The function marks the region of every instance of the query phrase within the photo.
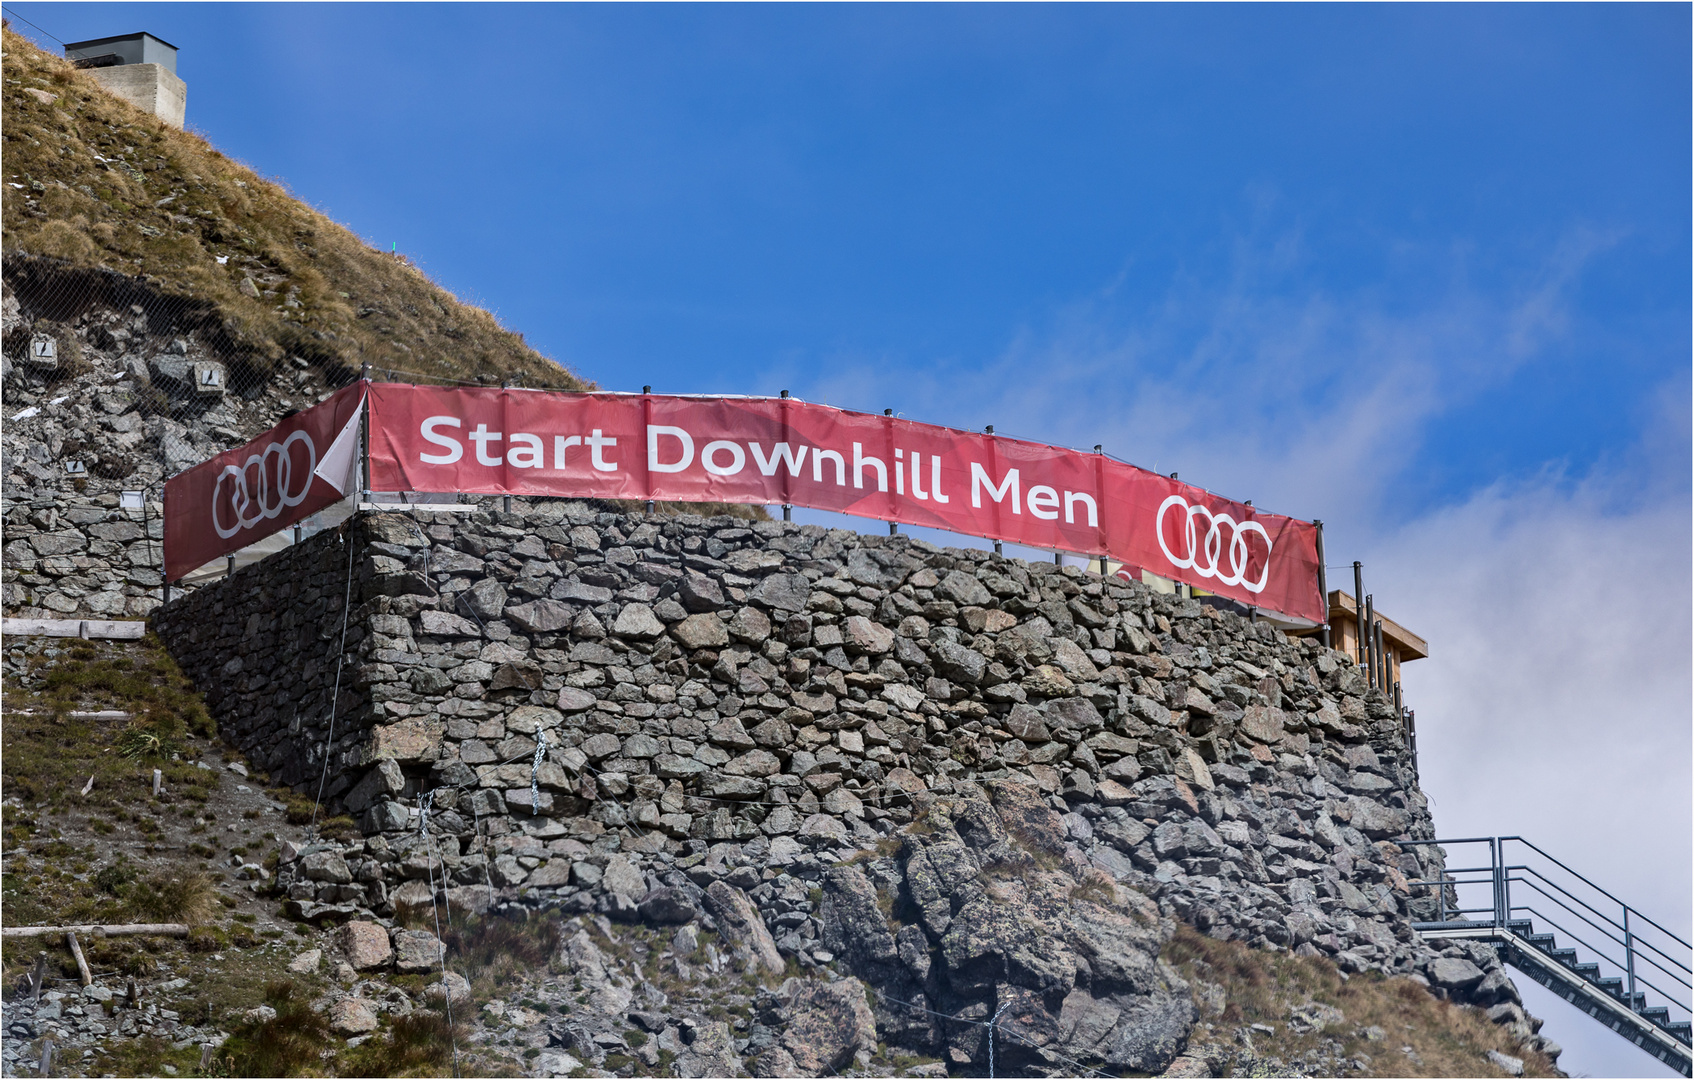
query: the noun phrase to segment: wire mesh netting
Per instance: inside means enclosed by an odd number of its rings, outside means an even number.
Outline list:
[[[66,478],[123,482],[130,488],[154,489],[165,478],[223,450],[247,441],[292,411],[309,406],[358,377],[358,372],[338,363],[288,356],[279,364],[245,350],[209,303],[153,289],[146,280],[109,270],[72,267],[47,258],[9,252],[4,258],[4,379],[8,444],[24,441],[18,461],[6,461],[7,486],[57,484]]]

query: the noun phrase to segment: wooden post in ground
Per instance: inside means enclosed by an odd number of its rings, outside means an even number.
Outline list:
[[[66,933],[66,940],[78,968],[81,985],[85,987],[90,985],[92,981],[91,973],[79,943],[75,932],[71,931]]]

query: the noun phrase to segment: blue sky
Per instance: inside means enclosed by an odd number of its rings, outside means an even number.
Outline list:
[[[1424,775],[1442,831],[1553,833],[1555,844],[1686,928],[1689,919],[1690,9],[1687,5],[1331,6],[726,6],[188,5],[19,3],[7,7],[65,41],[145,28],[181,46],[190,127],[385,249],[393,243],[459,295],[489,307],[539,349],[607,388],[774,393],[1092,447],[1292,515],[1326,519],[1332,560],[1364,559],[1382,607],[1432,639],[1434,655],[1407,670],[1425,747]],[[1570,791],[1631,791],[1638,817],[1661,822],[1674,856],[1648,861]],[[1651,1071],[1572,1019],[1556,1032],[1577,1072]]]

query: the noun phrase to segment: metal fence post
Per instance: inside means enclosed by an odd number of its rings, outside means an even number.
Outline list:
[[[1355,592],[1355,622],[1356,626],[1357,662],[1362,665],[1365,659],[1364,636],[1365,625],[1363,616],[1362,565],[1360,561],[1354,560],[1353,569]]]
[[[1635,1011],[1636,993],[1635,986],[1636,982],[1634,962],[1633,933],[1629,923],[1630,908],[1625,904],[1623,908],[1624,920],[1626,971],[1628,983],[1628,1004],[1631,1011]]]
[[[1493,906],[1494,910],[1493,921],[1496,927],[1503,928],[1505,921],[1503,906],[1504,902],[1503,891],[1503,854],[1501,842],[1498,838],[1490,838],[1489,843],[1491,855],[1491,873],[1493,881]]]
[[[1316,542],[1318,566],[1318,581],[1323,612],[1323,620],[1320,633],[1321,644],[1327,649],[1331,646],[1331,633],[1325,555],[1323,524],[1322,520],[1314,520],[1316,531]]]
[[[651,427],[650,397],[652,390],[651,385],[643,385],[642,389],[643,399],[643,419],[644,427]],[[645,501],[645,513],[649,515],[653,514],[655,510],[655,501],[650,498]],[[652,490],[651,477],[649,473],[647,488],[650,495]]]
[[[512,513],[512,495],[506,494],[503,498],[503,512],[508,513]],[[501,390],[504,391],[510,388],[510,381],[502,379]],[[648,511],[651,512],[650,506]]]
[[[1379,617],[1375,624],[1375,647],[1381,672],[1378,685],[1386,691],[1392,675],[1392,662],[1386,649],[1384,623]]]
[[[888,522],[890,537],[898,534],[898,523],[893,520]],[[884,413],[885,417],[891,417],[895,414],[893,408],[885,408]],[[897,460],[891,463],[891,468],[898,469],[900,466]]]
[[[1374,647],[1374,598],[1367,595],[1364,599],[1364,607],[1360,624],[1361,639],[1361,657],[1366,663],[1369,689],[1377,689],[1377,669]]]
[[[361,364],[360,380],[366,385],[366,396],[360,409],[361,429],[361,502],[371,502],[370,451],[370,437],[368,388],[371,372],[371,365],[368,362]]]

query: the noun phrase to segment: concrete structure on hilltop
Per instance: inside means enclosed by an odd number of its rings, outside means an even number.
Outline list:
[[[108,90],[180,129],[185,123],[186,84],[176,73],[177,47],[144,32],[70,43],[65,46],[65,57],[79,67],[85,69]]]

